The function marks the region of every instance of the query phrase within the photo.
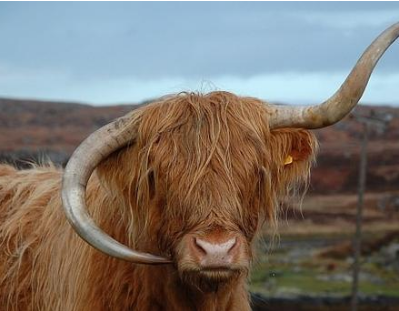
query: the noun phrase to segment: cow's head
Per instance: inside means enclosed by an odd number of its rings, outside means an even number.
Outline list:
[[[213,92],[206,95],[183,93],[154,103],[135,112],[140,116],[136,121],[138,125],[127,124],[128,128],[135,128],[135,143],[109,157],[99,166],[100,179],[105,180],[111,192],[124,199],[124,209],[132,209],[134,232],[129,233],[136,237],[141,236],[135,245],[139,249],[164,255],[175,263],[182,277],[191,279],[204,278],[211,280],[223,281],[246,272],[251,258],[251,244],[261,225],[266,221],[273,223],[276,218],[276,203],[291,190],[297,189],[297,183],[306,182],[315,149],[315,140],[309,132],[301,129],[279,129],[270,131],[269,126],[270,111],[265,103],[253,98],[242,98],[226,92]],[[292,157],[292,163],[285,162]]]
[[[308,130],[328,126],[337,122],[350,112],[362,95],[375,64],[384,52],[399,34],[399,23],[384,32],[365,52],[337,93],[320,105],[305,107],[272,105],[256,99],[239,97],[226,92],[215,92],[204,95],[185,93],[162,99],[148,106],[138,109],[93,133],[74,153],[65,171],[63,183],[63,201],[68,220],[83,239],[106,254],[137,263],[154,264],[175,264],[181,277],[191,282],[205,281],[215,283],[231,280],[247,271],[251,260],[251,245],[261,225],[266,221],[275,223],[278,200],[306,183],[316,148],[315,140]],[[87,213],[85,205],[85,191],[88,179],[98,165],[100,177],[108,188],[121,199],[121,204],[131,217],[127,234],[134,236],[134,248],[150,253],[137,252],[115,241],[97,227]],[[162,257],[149,254],[156,253]]]

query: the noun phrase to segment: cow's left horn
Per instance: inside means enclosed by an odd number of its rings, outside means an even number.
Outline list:
[[[359,101],[366,87],[371,74],[376,64],[380,58],[388,48],[399,36],[399,23],[396,23],[382,33],[377,38],[367,49],[360,58],[344,82],[336,93],[330,98],[322,104],[313,106],[287,106],[273,105],[270,121],[270,128],[281,128],[285,127],[315,129],[325,127],[333,124],[339,121],[347,115],[356,105]]]
[[[138,110],[133,113],[120,118],[109,124],[101,128],[92,134],[77,148],[71,157],[67,165],[63,176],[62,195],[63,207],[69,222],[81,238],[100,251],[113,257],[141,264],[164,264],[171,263],[170,260],[150,254],[135,251],[118,242],[105,233],[97,226],[89,215],[87,211],[85,200],[86,194],[86,187],[89,179],[96,166],[113,152],[125,146],[135,139],[137,131],[134,127],[124,125],[129,124],[138,124],[137,119],[141,118]]]

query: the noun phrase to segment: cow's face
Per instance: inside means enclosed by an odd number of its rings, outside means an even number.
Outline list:
[[[247,273],[252,256],[252,243],[262,224],[266,221],[273,223],[276,216],[276,205],[280,197],[296,186],[297,181],[306,181],[316,141],[306,130],[282,130],[270,132],[268,128],[268,112],[263,103],[257,100],[240,98],[230,94],[217,92],[206,96],[187,95],[147,107],[141,121],[138,138],[135,144],[107,160],[102,167],[102,174],[117,190],[126,189],[121,195],[127,199],[129,208],[133,209],[135,233],[142,238],[134,247],[172,258],[181,278],[195,284],[216,284],[233,280],[239,276]],[[284,161],[289,156],[293,157],[293,163],[288,164]]]

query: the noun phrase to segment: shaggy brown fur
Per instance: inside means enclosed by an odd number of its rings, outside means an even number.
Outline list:
[[[139,135],[131,145],[113,154],[99,166],[88,185],[87,206],[93,218],[103,230],[121,242],[138,250],[171,257],[175,264],[163,266],[151,266],[137,265],[112,258],[97,251],[80,239],[66,221],[61,208],[60,192],[62,171],[50,166],[17,171],[7,165],[0,166],[0,305],[7,310],[53,310],[71,311],[106,310],[250,310],[246,282],[254,241],[263,223],[276,224],[279,202],[284,197],[295,192],[306,183],[317,146],[315,139],[308,131],[297,129],[268,130],[269,113],[266,103],[253,98],[242,98],[226,92],[213,92],[205,95],[186,93],[166,98],[138,110]],[[243,256],[235,262],[235,274],[227,278],[217,273],[205,277],[196,271],[197,267],[185,257],[184,239],[191,234],[224,234],[232,232],[243,238],[245,244]],[[284,166],[284,161],[288,155],[293,155],[294,163]]]

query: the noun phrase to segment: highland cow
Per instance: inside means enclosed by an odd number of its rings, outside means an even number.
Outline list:
[[[6,165],[0,165],[0,304],[3,310],[49,310],[76,311],[101,310],[250,310],[250,303],[247,287],[248,272],[254,255],[253,246],[263,224],[274,226],[277,220],[279,202],[288,195],[299,193],[306,188],[311,164],[317,151],[317,141],[309,130],[328,126],[337,122],[350,112],[360,99],[376,62],[399,34],[399,24],[395,24],[378,37],[363,55],[337,93],[321,105],[305,107],[273,105],[254,98],[242,97],[226,92],[213,92],[208,94],[186,93],[166,97],[138,109],[93,133],[76,150],[64,171],[49,165],[20,171]]]

